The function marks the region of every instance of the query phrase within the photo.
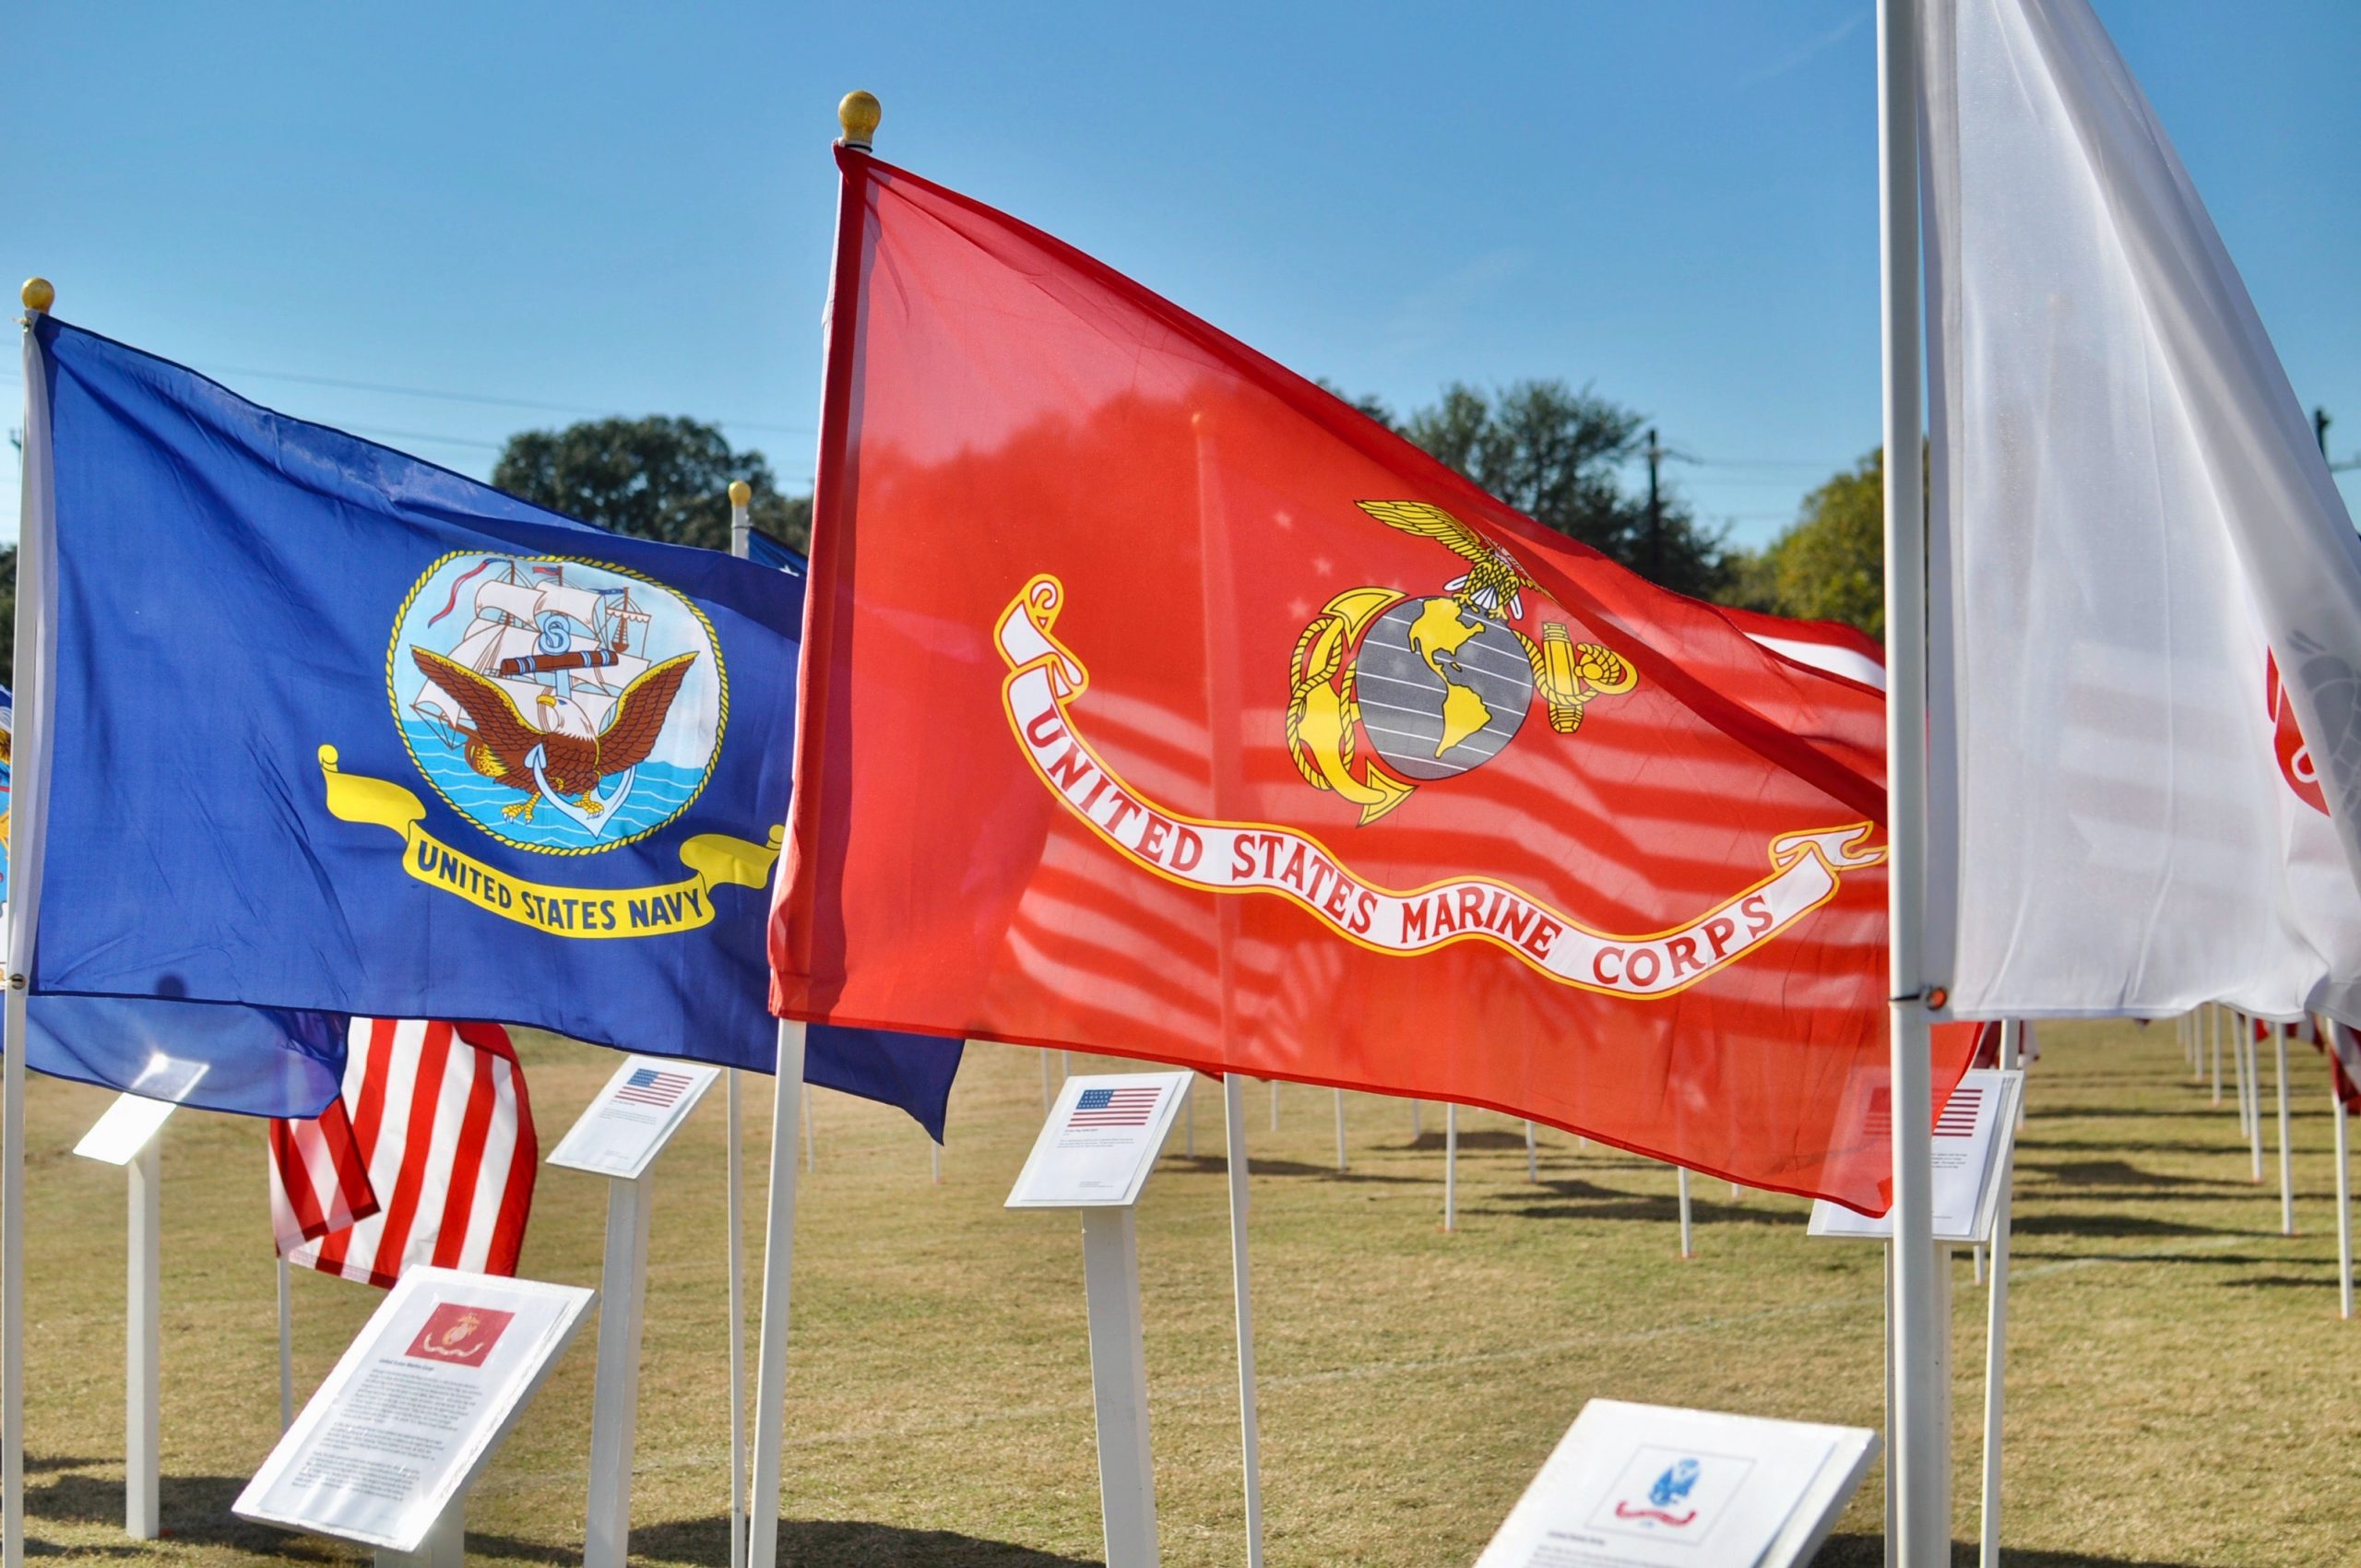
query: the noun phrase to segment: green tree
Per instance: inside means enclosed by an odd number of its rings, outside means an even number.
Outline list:
[[[1852,469],[1837,474],[1804,497],[1798,520],[1737,572],[1733,601],[1792,617],[1845,622],[1876,637],[1883,636],[1883,464],[1881,448],[1864,457]]]
[[[607,529],[636,537],[727,551],[730,546],[729,483],[742,479],[753,490],[750,511],[753,526],[801,552],[809,545],[810,499],[781,495],[765,457],[758,450],[734,451],[718,427],[686,418],[651,416],[639,419],[611,418],[579,422],[559,431],[524,431],[510,437],[492,472],[492,483],[528,501]]]
[[[1624,489],[1622,471],[1643,452],[1644,416],[1596,394],[1555,379],[1515,383],[1489,394],[1458,382],[1446,386],[1436,404],[1412,412],[1399,427],[1407,438],[1518,511],[1676,591],[1698,597],[1713,597],[1728,580],[1727,551],[1719,534],[1701,525],[1679,497],[1663,493],[1653,517],[1646,496]]]

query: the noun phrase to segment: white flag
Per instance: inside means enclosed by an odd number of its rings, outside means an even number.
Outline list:
[[[2361,1020],[2361,544],[2245,288],[2160,124],[2084,0],[1930,0],[1925,34],[1931,417],[1931,964],[1959,1016],[2163,1015],[2213,998],[2281,1019],[2311,1008]]]

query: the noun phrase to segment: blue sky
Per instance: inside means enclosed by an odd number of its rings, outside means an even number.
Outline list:
[[[1800,493],[1874,445],[1878,417],[1873,32],[1869,0],[1621,0],[1527,6],[844,5],[54,7],[20,41],[0,115],[10,171],[0,265],[57,282],[60,315],[211,372],[248,396],[482,475],[506,434],[595,412],[679,412],[718,421],[799,488],[811,473],[837,97],[859,85],[884,101],[879,153],[1055,232],[1301,371],[1412,406],[1449,381],[1563,376],[1643,410],[1692,462],[1670,472],[1702,514],[1755,543],[1792,518]],[[2347,0],[2099,0],[2099,9],[2172,130],[2303,398],[2342,416],[2331,450],[2361,454],[2361,105],[2351,89],[2361,10]],[[14,474],[0,503],[0,536],[14,532]],[[14,362],[0,371],[0,399],[21,397]]]

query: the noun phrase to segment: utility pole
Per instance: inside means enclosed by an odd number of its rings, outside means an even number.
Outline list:
[[[1666,452],[1660,444],[1656,428],[1652,426],[1646,430],[1647,443],[1644,452],[1648,467],[1648,499],[1647,503],[1649,577],[1651,582],[1662,584],[1665,569],[1663,527],[1659,479],[1659,464]]]

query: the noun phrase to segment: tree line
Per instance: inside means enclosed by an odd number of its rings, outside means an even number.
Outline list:
[[[1488,390],[1454,381],[1431,403],[1400,415],[1382,400],[1322,384],[1358,411],[1414,443],[1508,505],[1678,593],[1784,615],[1846,622],[1874,636],[1882,635],[1881,458],[1875,452],[1808,494],[1794,523],[1762,549],[1747,550],[1702,519],[1675,486],[1660,485],[1655,499],[1631,476],[1646,453],[1647,420],[1636,410],[1562,380],[1538,378]],[[556,511],[635,536],[721,549],[729,545],[729,481],[743,478],[753,489],[753,525],[801,552],[808,545],[810,498],[782,494],[762,452],[732,449],[718,427],[685,418],[602,419],[511,437],[491,473],[495,486]]]
[[[1431,403],[1400,415],[1381,400],[1328,387],[1362,413],[1414,443],[1519,512],[1675,591],[1702,599],[1802,618],[1844,621],[1877,636],[1882,634],[1881,455],[1874,452],[1808,494],[1794,523],[1762,550],[1745,549],[1703,520],[1674,486],[1661,486],[1655,505],[1631,473],[1645,454],[1645,416],[1588,388],[1543,378],[1487,390],[1454,381]],[[753,525],[801,552],[809,544],[810,496],[785,493],[761,451],[733,448],[718,426],[682,416],[592,419],[560,429],[523,431],[508,438],[490,475],[495,487],[565,515],[635,537],[723,550],[730,546],[729,483],[742,479],[751,486]],[[14,547],[0,551],[0,684],[13,685]]]

